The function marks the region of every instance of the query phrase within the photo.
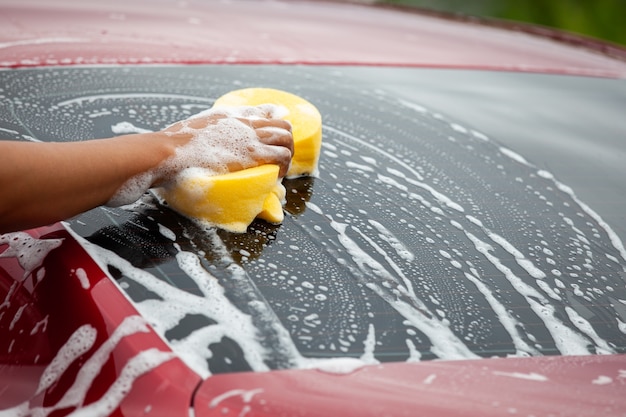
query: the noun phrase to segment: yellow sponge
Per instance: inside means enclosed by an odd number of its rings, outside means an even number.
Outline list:
[[[284,91],[268,88],[248,88],[230,92],[217,99],[213,106],[255,106],[265,104],[272,104],[282,106],[288,111],[282,118],[291,123],[294,142],[294,152],[290,169],[287,174],[288,177],[316,174],[322,139],[322,123],[321,116],[316,107],[306,100],[296,95]]]
[[[197,174],[186,175],[178,180],[175,187],[160,190],[160,194],[172,208],[185,215],[232,232],[243,233],[256,217],[272,223],[282,223],[284,216],[282,205],[285,199],[285,189],[279,180],[279,166],[268,164],[227,174],[212,176]],[[295,95],[283,91],[265,88],[250,88],[231,92],[221,97],[215,102],[214,106],[255,106],[263,104],[272,104],[284,107],[287,111],[283,118],[291,123],[294,142],[294,153],[291,166],[287,176],[298,176],[316,173],[321,145],[321,116],[318,110],[309,102]]]
[[[229,231],[240,233],[245,232],[248,226],[257,216],[272,223],[279,223],[283,221],[282,201],[285,196],[285,189],[278,180],[279,166],[269,164],[221,175],[212,176],[202,175],[189,175],[179,179],[176,187],[161,189],[161,195],[172,208],[187,216],[201,220]]]

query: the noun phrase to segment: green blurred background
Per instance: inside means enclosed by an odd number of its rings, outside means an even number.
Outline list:
[[[461,14],[527,22],[557,28],[571,32],[602,39],[621,45],[626,47],[626,0],[379,0],[380,3],[419,7],[433,10],[451,12]]]

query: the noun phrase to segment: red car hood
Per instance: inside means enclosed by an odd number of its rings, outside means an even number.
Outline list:
[[[60,224],[23,233],[1,236],[11,236],[10,241],[0,240],[0,290],[6,295],[0,307],[0,315],[10,319],[1,320],[0,328],[0,416],[21,416],[62,411],[66,413],[74,408],[90,404],[84,411],[96,415],[107,415],[117,408],[125,415],[136,415],[135,411],[153,408],[168,415],[183,415],[187,413],[191,395],[201,379],[175,357],[162,339],[154,332],[108,276]]]
[[[336,3],[288,1],[241,1],[229,2],[207,1],[160,1],[156,3],[145,0],[80,3],[80,8],[75,1],[11,0],[3,2],[0,20],[0,66],[11,67],[47,65],[189,63],[273,63],[340,64],[473,68],[564,73],[616,77],[626,77],[626,49],[547,29],[520,25],[503,27],[383,8]]]

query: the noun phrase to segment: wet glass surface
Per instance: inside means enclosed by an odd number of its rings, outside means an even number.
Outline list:
[[[1,72],[3,90],[0,133],[15,140],[79,140],[160,128],[211,106],[215,99],[230,90],[257,86],[279,88],[302,96],[319,108],[323,118],[323,144],[318,177],[287,180],[286,220],[279,226],[256,220],[244,235],[203,228],[162,205],[149,193],[136,204],[122,208],[98,208],[68,221],[93,256],[99,259],[157,330],[193,369],[204,376],[219,372],[307,367],[325,358],[352,357],[366,363],[482,357],[626,352],[626,255],[618,233],[595,212],[593,201],[581,201],[575,184],[565,183],[518,152],[515,145],[488,135],[438,107],[432,108],[409,83],[401,94],[391,69],[364,69],[313,67],[257,67],[200,66],[194,67],[146,67],[60,68]],[[424,70],[401,70],[401,77],[420,79]],[[615,205],[624,207],[624,196]]]

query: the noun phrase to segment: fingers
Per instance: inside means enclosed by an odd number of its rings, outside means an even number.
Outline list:
[[[274,127],[286,130],[291,132],[292,128],[291,124],[287,121],[283,119],[274,119],[267,118],[263,119],[250,119],[249,121],[251,126],[256,129],[266,127]]]
[[[260,142],[273,148],[272,152],[276,161],[269,161],[272,163],[277,163],[280,167],[279,175],[281,178],[285,176],[289,168],[294,150],[294,143],[291,131],[291,124],[285,120],[275,119],[261,119],[257,120],[252,120],[251,124],[255,130]]]
[[[284,178],[288,171],[290,167],[293,154],[293,152],[288,149],[284,147],[278,147],[276,155],[276,161],[280,168],[279,173],[279,178]]]
[[[282,146],[288,149],[293,155],[294,147],[294,143],[291,131],[291,126],[289,122],[281,120],[262,120],[258,121],[254,121],[253,126],[258,137],[261,142],[267,145],[278,146]]]
[[[187,166],[195,165],[214,169],[218,172],[225,167],[231,172],[264,164],[277,164],[280,168],[279,174],[282,179],[289,169],[294,150],[294,144],[291,124],[287,121],[276,117],[282,108],[270,105],[256,107],[248,106],[209,109],[167,127],[164,131],[171,136],[186,134],[194,139],[181,155],[184,153],[191,162],[186,162]],[[214,155],[220,155],[217,162]]]
[[[290,131],[283,129],[272,127],[266,127],[262,128],[256,129],[256,133],[258,137],[261,142],[267,145],[276,146],[281,146],[287,148],[293,154],[294,148],[294,144],[292,135]]]

